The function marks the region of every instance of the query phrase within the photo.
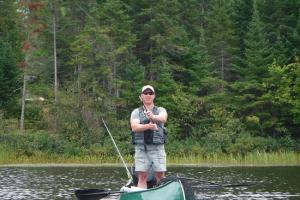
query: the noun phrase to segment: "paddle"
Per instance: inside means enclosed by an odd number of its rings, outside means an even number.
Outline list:
[[[254,185],[255,184],[242,183],[240,184],[228,184],[224,185],[218,184],[213,185],[215,184],[208,185],[198,186],[192,186],[193,188],[202,189],[216,189],[230,187],[245,187]]]
[[[102,198],[107,197],[109,195],[114,194],[125,193],[122,191],[114,191],[99,189],[80,189],[75,191],[75,194],[78,200],[98,200]]]

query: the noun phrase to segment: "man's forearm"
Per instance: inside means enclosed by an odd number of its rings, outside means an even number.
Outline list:
[[[166,123],[167,119],[167,116],[165,115],[153,115],[152,121],[153,120],[155,122]]]
[[[131,125],[132,131],[135,132],[142,132],[149,129],[149,124],[133,124],[135,125]]]

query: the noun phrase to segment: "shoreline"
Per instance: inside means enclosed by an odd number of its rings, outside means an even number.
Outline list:
[[[93,164],[85,163],[87,164],[77,163],[29,163],[27,164],[22,163],[18,164],[0,164],[0,168],[9,167],[125,167],[121,164],[113,163],[105,163]],[[167,167],[216,167],[281,167],[285,166],[296,167],[300,167],[300,164],[215,164],[211,163],[191,164],[181,164],[169,163],[171,164],[167,164]],[[127,165],[128,168],[132,165]]]

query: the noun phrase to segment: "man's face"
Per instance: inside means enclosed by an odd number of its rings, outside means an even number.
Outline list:
[[[143,102],[147,104],[148,103],[152,103],[155,97],[155,95],[153,91],[149,89],[146,89],[141,95],[141,97],[143,101]]]

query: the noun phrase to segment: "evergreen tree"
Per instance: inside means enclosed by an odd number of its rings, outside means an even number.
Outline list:
[[[179,11],[180,6],[177,0],[167,1],[158,0],[156,1],[147,1],[140,3],[142,7],[139,7],[140,12],[136,13],[135,18],[135,27],[138,41],[135,50],[137,57],[142,65],[145,66],[145,79],[151,80],[155,80],[159,79],[159,69],[164,62],[171,63],[176,63],[186,51],[184,44],[187,40],[187,35],[183,27],[179,23]],[[172,67],[175,65],[167,65]]]
[[[260,19],[259,12],[257,8],[256,1],[253,1],[253,13],[252,20],[249,26],[249,30],[246,35],[245,44],[246,48],[245,49],[245,59],[244,61],[246,68],[244,71],[243,76],[248,80],[261,80],[261,78],[266,77],[268,64],[271,64],[273,57],[270,50],[266,36],[263,24]]]
[[[233,60],[233,73],[234,79],[241,79],[241,69],[245,68],[245,64],[243,61],[245,58],[245,41],[246,35],[248,31],[250,22],[252,18],[253,10],[253,0],[248,1],[238,0],[234,0],[231,7],[232,11],[231,17],[233,21],[234,27],[234,35],[237,39],[238,41],[237,45],[239,45],[235,48],[239,49],[234,56],[237,58]]]
[[[14,1],[4,0],[0,2],[0,8],[1,6],[0,15],[1,18],[0,23],[0,37],[4,42],[8,42],[11,47],[13,48],[12,51],[15,55],[17,63],[22,61],[23,60],[22,47],[22,41],[21,34],[19,28],[20,22],[20,18],[18,15],[17,10],[17,6]]]
[[[230,80],[232,75],[231,76],[231,71],[232,71],[231,67],[233,60],[233,55],[236,49],[234,49],[236,42],[234,36],[234,30],[233,23],[230,17],[229,12],[229,7],[230,5],[228,1],[215,0],[212,9],[209,14],[208,18],[208,22],[207,33],[206,32],[207,39],[206,41],[209,48],[209,53],[214,60],[215,66],[215,70],[219,75],[222,80]]]
[[[207,24],[206,16],[207,17],[208,10],[211,5],[210,1],[202,0],[204,1],[196,1],[192,0],[188,1],[180,1],[181,6],[180,7],[181,12],[180,18],[180,22],[183,26],[190,40],[184,42],[184,46],[186,50],[184,55],[179,59],[176,60],[177,66],[174,71],[178,70],[178,73],[173,73],[175,80],[182,83],[184,88],[190,92],[194,94],[202,94],[205,89],[202,84],[203,80],[212,75],[213,67],[213,63],[210,58],[208,53],[208,49],[206,45],[206,39],[205,31]]]
[[[295,28],[293,32],[292,38],[293,50],[293,54],[291,56],[294,61],[299,62],[300,56],[300,14],[299,14],[296,27]]]
[[[241,79],[230,85],[231,90],[236,98],[231,100],[234,102],[232,105],[236,111],[245,117],[246,124],[247,126],[247,117],[251,116],[255,116],[259,120],[259,125],[253,127],[252,131],[260,135],[264,135],[263,130],[267,132],[267,129],[270,128],[269,123],[270,123],[271,109],[269,109],[267,100],[262,96],[266,91],[266,87],[263,87],[262,82],[264,78],[268,77],[268,65],[270,65],[272,61],[272,56],[270,48],[267,40],[263,22],[260,20],[260,16],[256,1],[257,0],[253,0],[253,12],[252,19],[249,25],[248,30],[245,36],[245,58],[241,60],[244,67],[240,67],[238,71],[240,74]]]
[[[130,93],[135,92],[142,84],[136,85],[141,82],[142,74],[141,68],[136,61],[135,57],[132,52],[135,40],[135,36],[132,32],[132,19],[129,17],[126,5],[118,0],[113,1],[99,2],[96,7],[94,13],[86,13],[88,18],[84,29],[75,39],[71,44],[71,48],[73,53],[71,61],[69,63],[77,68],[76,72],[78,77],[79,91],[95,98],[100,98],[104,101],[103,105],[108,105],[110,108],[104,106],[107,110],[113,108],[115,112],[119,113],[124,111],[128,104],[134,105],[135,99]],[[124,115],[117,115],[121,117]]]
[[[271,118],[265,120],[265,125],[267,125],[268,131],[270,135],[275,136],[279,136],[283,137],[292,135],[295,139],[299,137],[300,113],[299,91],[300,85],[299,78],[300,76],[299,63],[293,63],[288,65],[282,66],[274,64],[269,68],[270,76],[264,80],[264,84],[267,91],[262,95],[262,99],[263,98],[271,104],[268,110],[272,116]]]
[[[0,109],[8,110],[16,107],[14,101],[19,93],[20,89],[20,82],[19,76],[20,72],[17,65],[22,66],[22,62],[23,56],[21,50],[21,35],[19,30],[18,23],[19,19],[16,11],[16,4],[12,1],[1,1],[0,4],[1,9],[0,12],[0,67]],[[14,103],[12,105],[8,106],[10,103]]]
[[[0,105],[0,109],[8,110],[9,108],[5,107],[13,100],[15,100],[17,94],[18,96],[20,89],[20,81],[18,77],[20,73],[19,69],[17,67],[17,57],[13,49],[9,43],[4,41],[0,38],[0,100],[1,98]]]
[[[294,62],[293,53],[294,49],[293,36],[293,31],[297,23],[297,19],[299,15],[300,1],[285,1],[275,0],[269,1],[265,0],[263,1],[257,1],[258,6],[261,14],[261,19],[265,25],[265,30],[267,34],[267,39],[272,51],[274,51],[274,57],[278,63],[286,64]]]
[[[200,41],[201,37],[203,37],[203,30],[206,28],[207,24],[207,15],[208,11],[211,7],[212,1],[206,0],[200,0],[202,1],[196,0],[186,0],[184,1],[180,1],[180,22],[183,26],[188,34],[188,37],[198,42]]]
[[[136,40],[136,36],[132,33],[133,25],[133,20],[129,15],[126,6],[122,2],[118,0],[104,2],[99,10],[99,19],[101,23],[101,29],[107,30],[106,34],[111,38],[112,42],[112,51],[110,57],[110,64],[112,75],[114,79],[112,85],[113,92],[113,96],[120,97],[120,93],[122,93],[124,74],[126,74],[126,68],[128,65],[129,60],[134,62],[134,58],[132,55],[132,49]]]

